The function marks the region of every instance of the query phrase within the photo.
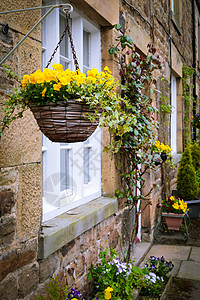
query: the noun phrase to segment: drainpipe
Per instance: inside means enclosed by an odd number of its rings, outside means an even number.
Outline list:
[[[194,97],[193,106],[193,117],[196,113],[196,80],[196,48],[195,50],[196,42],[196,34],[195,17],[195,5],[196,1],[194,0],[192,0],[192,13],[193,31],[192,39],[193,55],[193,67],[195,71],[195,73],[193,75],[193,86],[194,84],[193,93],[193,99]],[[193,140],[196,141],[196,129],[197,128],[193,127]]]

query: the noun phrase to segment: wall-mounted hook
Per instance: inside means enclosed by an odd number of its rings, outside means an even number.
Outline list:
[[[68,4],[66,4],[67,7],[62,10],[66,13],[64,14],[69,14],[73,12],[73,8],[72,5]]]
[[[2,30],[3,34],[7,35],[8,33],[9,28],[8,24],[4,24],[2,27]]]

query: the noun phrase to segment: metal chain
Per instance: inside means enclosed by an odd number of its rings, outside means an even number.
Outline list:
[[[66,12],[66,18],[67,24],[65,29],[57,45],[48,62],[46,66],[46,68],[48,68],[56,53],[64,37],[65,36],[67,31],[68,31],[68,33],[70,41],[73,57],[76,70],[79,69],[79,66],[76,54],[75,49],[73,42],[72,36],[70,31],[69,20],[70,17],[68,12]]]

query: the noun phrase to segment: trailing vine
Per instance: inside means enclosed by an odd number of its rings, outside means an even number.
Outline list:
[[[130,260],[131,248],[135,239],[138,220],[139,216],[147,205],[151,204],[149,197],[154,187],[150,187],[148,191],[144,194],[145,182],[145,173],[155,168],[155,164],[153,160],[152,152],[155,142],[155,133],[158,125],[155,119],[155,114],[157,110],[153,105],[153,99],[156,89],[155,85],[156,81],[153,77],[154,70],[161,67],[159,59],[159,55],[156,55],[156,50],[151,43],[147,45],[148,51],[147,56],[140,55],[136,50],[130,37],[121,33],[116,39],[117,44],[110,47],[109,54],[117,56],[120,65],[121,87],[123,98],[128,99],[130,104],[128,108],[128,113],[135,116],[135,123],[131,125],[131,130],[119,137],[117,133],[114,135],[113,145],[118,144],[118,150],[116,154],[117,167],[120,173],[123,190],[116,190],[117,197],[121,199],[126,199],[126,204],[130,209],[135,208],[136,216],[135,224],[132,232],[128,234],[129,241],[128,250],[126,256],[126,261]],[[120,33],[121,26],[118,23],[114,28]]]

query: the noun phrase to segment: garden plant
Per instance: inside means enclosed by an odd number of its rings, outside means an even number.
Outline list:
[[[185,201],[190,200],[195,200],[197,197],[199,189],[198,186],[195,169],[193,164],[192,161],[191,147],[187,146],[184,151],[179,165],[177,177],[177,189],[179,197],[185,200]]]

